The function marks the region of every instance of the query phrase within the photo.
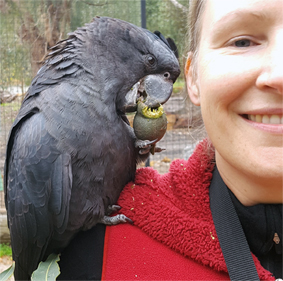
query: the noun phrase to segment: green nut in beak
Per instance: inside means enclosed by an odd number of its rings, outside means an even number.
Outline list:
[[[141,111],[144,117],[151,119],[154,118],[160,118],[164,113],[163,106],[161,105],[156,109],[152,109],[148,107],[145,105],[141,105]]]
[[[151,141],[156,140],[156,142],[160,140],[164,135],[166,131],[167,127],[167,120],[166,115],[161,104],[157,109],[152,109],[145,105],[143,102],[139,101],[138,103],[137,112],[134,119],[133,124],[134,131],[137,138],[141,140],[147,140]]]

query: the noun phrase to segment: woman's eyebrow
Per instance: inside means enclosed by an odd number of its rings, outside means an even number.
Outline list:
[[[264,11],[260,12],[251,11],[247,10],[239,10],[237,11],[233,11],[226,14],[214,23],[214,27],[220,25],[226,24],[232,22],[232,24],[235,20],[235,22],[239,20],[252,21],[256,20],[261,22],[266,20],[267,18],[267,16],[265,12]]]
[[[239,10],[237,11],[229,12],[219,19],[214,22],[210,31],[213,35],[211,39],[215,40],[219,37],[217,36],[222,36],[223,32],[229,31],[230,33],[234,28],[238,28],[239,24],[243,27],[244,26],[249,27],[258,26],[256,27],[263,26],[264,26],[266,21],[268,17],[267,16],[264,12],[260,12],[260,13],[252,11],[246,10]]]

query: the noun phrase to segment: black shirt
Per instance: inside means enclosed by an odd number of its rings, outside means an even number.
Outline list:
[[[282,243],[282,204],[260,204],[248,207],[241,204],[241,203],[229,189],[230,195],[244,232],[251,251],[257,256],[263,267],[271,272],[277,278],[282,278]]]

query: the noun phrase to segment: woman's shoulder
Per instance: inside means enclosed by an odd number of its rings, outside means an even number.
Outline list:
[[[108,227],[106,229],[104,253],[102,276],[102,280],[190,280],[229,280],[227,273],[223,272],[213,271],[210,267],[204,266],[191,259],[189,259],[149,236],[136,226],[125,224]]]
[[[209,187],[212,177],[212,173],[214,165],[212,156],[208,154],[208,142],[204,139],[196,148],[193,154],[188,160],[180,159],[174,160],[171,165],[168,173],[164,174],[160,174],[152,168],[141,168],[137,170],[134,182],[127,184],[121,194],[118,202],[123,208],[123,212],[127,211],[127,215],[134,215],[145,210],[147,216],[151,208],[158,208],[164,204],[167,206],[164,210],[172,208],[182,206],[182,210],[187,210],[191,215],[199,210],[200,206],[204,209],[209,209]],[[202,204],[206,204],[205,208]]]

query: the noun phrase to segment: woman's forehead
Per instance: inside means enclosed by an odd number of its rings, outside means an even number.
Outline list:
[[[219,22],[224,24],[228,21],[235,19],[238,17],[252,16],[257,17],[260,19],[266,17],[266,11],[270,10],[271,6],[275,6],[283,9],[283,0],[267,0],[269,1],[263,0],[207,0],[205,4],[204,13],[204,17],[209,23],[211,25],[217,24]]]
[[[211,0],[207,0],[205,4],[201,22],[201,26],[202,40],[223,32],[223,30],[229,30],[231,31],[236,28],[259,28],[263,26],[267,26],[276,25],[281,26],[283,23],[283,0]]]

